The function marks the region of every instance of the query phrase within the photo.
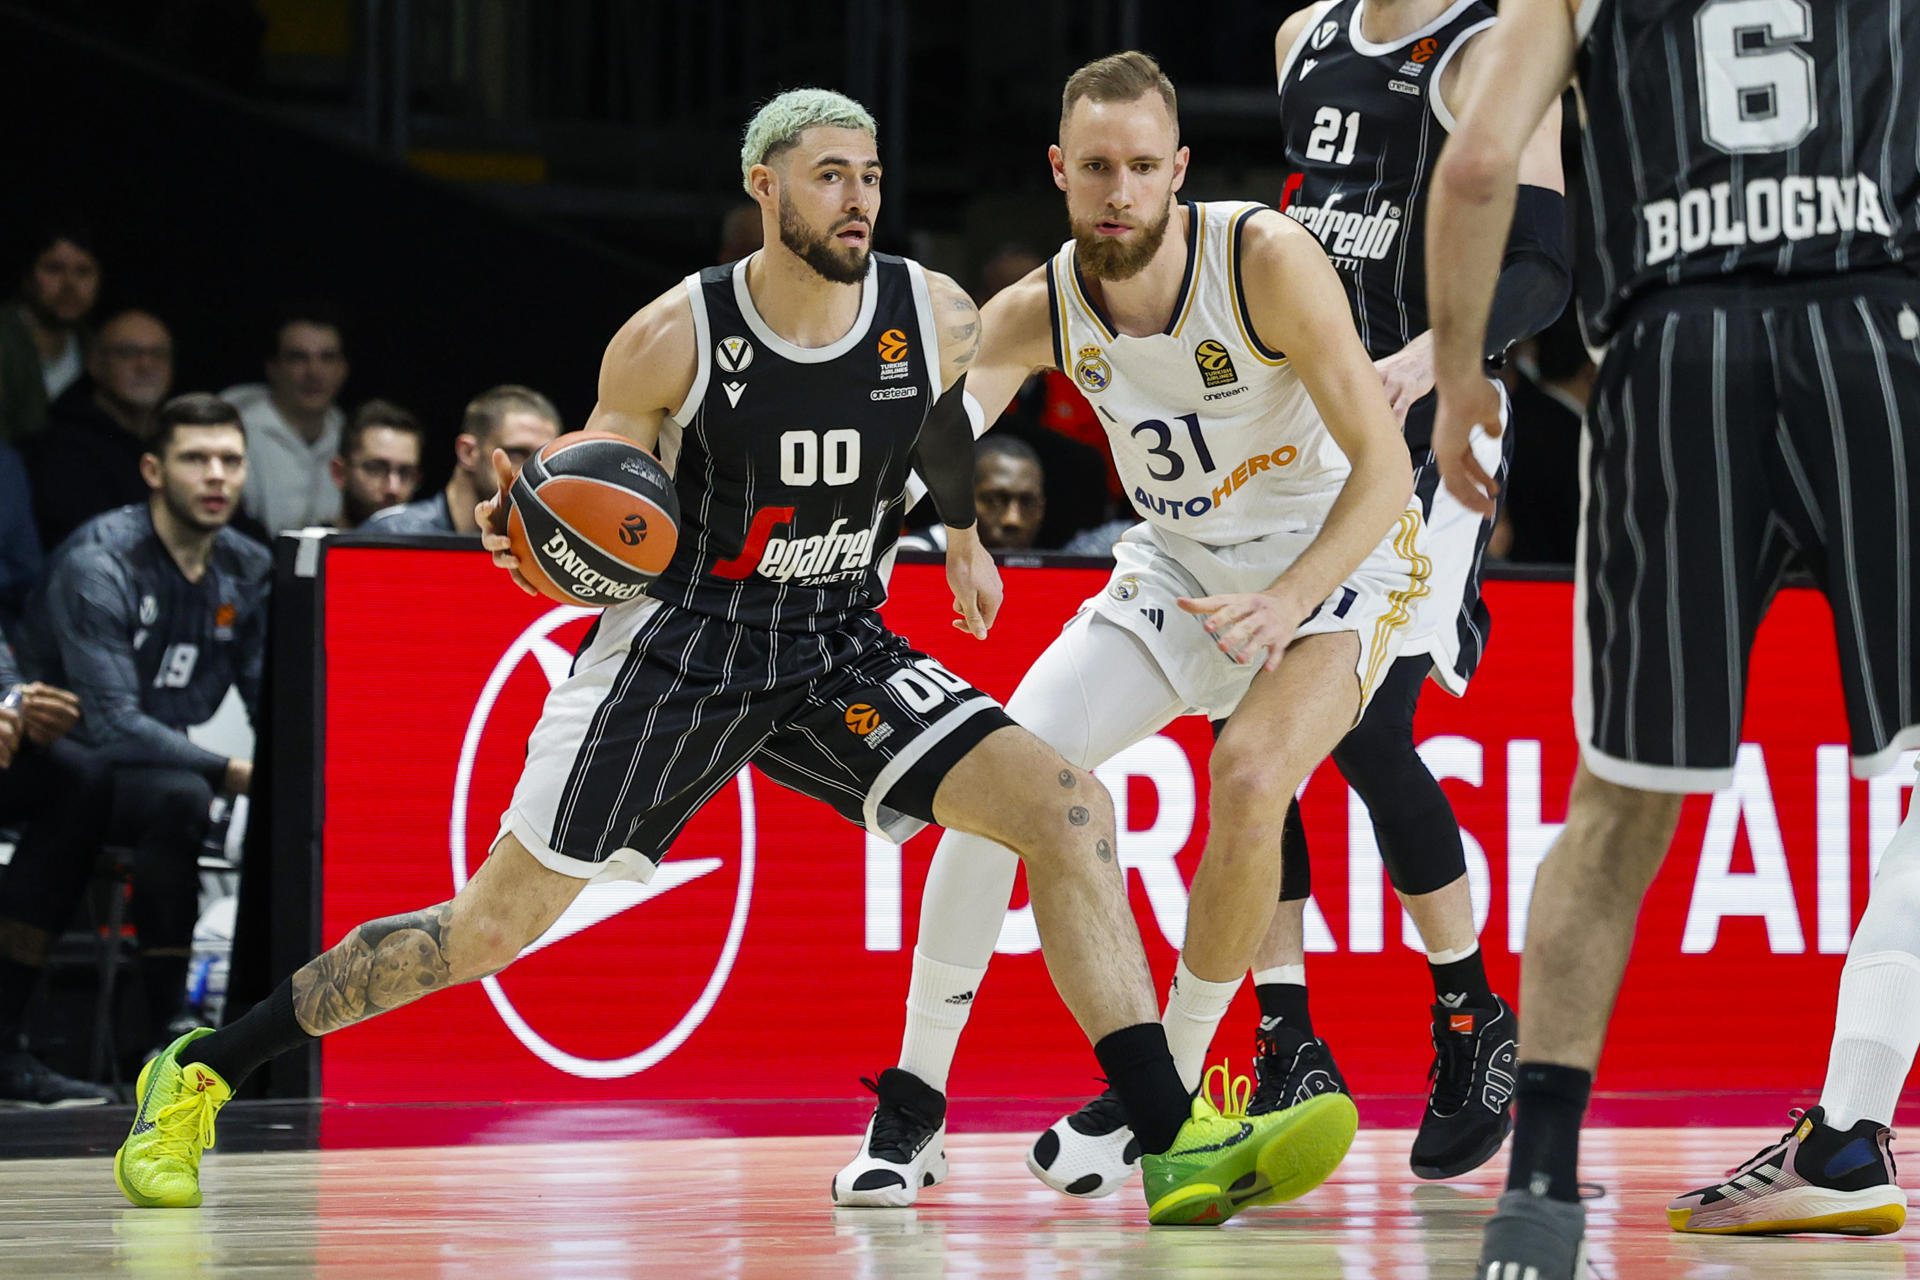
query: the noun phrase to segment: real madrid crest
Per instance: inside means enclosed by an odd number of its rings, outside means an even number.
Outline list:
[[[1074,380],[1087,392],[1098,393],[1108,388],[1111,378],[1111,367],[1100,348],[1091,344],[1080,348],[1073,369]]]
[[[1130,574],[1118,578],[1109,588],[1111,596],[1123,602],[1129,601],[1139,594],[1139,583],[1136,577]]]

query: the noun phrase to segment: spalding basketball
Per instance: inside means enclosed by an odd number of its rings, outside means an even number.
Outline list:
[[[507,532],[524,578],[542,594],[559,602],[601,608],[632,601],[666,568],[677,546],[679,510],[671,478],[657,458],[626,437],[588,430],[558,437],[526,462],[511,488]]]

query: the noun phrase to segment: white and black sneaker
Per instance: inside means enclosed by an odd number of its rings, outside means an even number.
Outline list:
[[[1041,1181],[1058,1192],[1081,1198],[1101,1198],[1112,1194],[1126,1184],[1139,1167],[1141,1148],[1129,1125],[1118,1097],[1110,1088],[1057,1122],[1037,1138],[1027,1157],[1027,1168]]]
[[[1432,1005],[1432,1033],[1435,1055],[1430,1071],[1430,1097],[1410,1153],[1410,1169],[1420,1178],[1434,1180],[1456,1177],[1480,1166],[1497,1153],[1511,1130],[1516,1071],[1517,1016],[1501,997],[1494,995],[1492,1007]]]
[[[105,1087],[63,1076],[24,1051],[0,1053],[0,1107],[21,1107],[59,1109],[103,1105],[117,1101],[114,1091]]]
[[[877,1082],[863,1077],[861,1082],[877,1095],[878,1100],[866,1130],[859,1155],[834,1176],[831,1192],[835,1205],[854,1207],[904,1207],[914,1205],[920,1190],[946,1180],[949,1166],[944,1152],[946,1097],[911,1073],[894,1067],[882,1071]]]

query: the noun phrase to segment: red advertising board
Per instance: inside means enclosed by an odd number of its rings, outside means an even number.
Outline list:
[[[595,885],[537,947],[495,980],[452,990],[326,1040],[322,1092],[351,1101],[697,1098],[765,1095],[770,1072],[789,1098],[848,1097],[857,1075],[894,1060],[931,833],[896,849],[751,771],[721,792],[686,832],[651,886]],[[1649,897],[1598,1084],[1609,1091],[1812,1090],[1821,1080],[1841,955],[1866,898],[1870,861],[1904,814],[1912,764],[1872,781],[1851,780],[1828,609],[1816,593],[1783,591],[1758,639],[1743,748],[1733,788],[1688,802],[1675,846]],[[329,943],[360,921],[447,898],[488,852],[549,682],[561,678],[591,616],[524,597],[473,553],[342,547],[327,554],[323,933]],[[1488,968],[1499,989],[1515,992],[1528,885],[1561,820],[1575,755],[1569,712],[1571,588],[1565,583],[1493,581],[1486,587],[1496,622],[1486,664],[1462,701],[1429,689],[1417,725],[1422,750],[1449,793],[1464,829]],[[1329,765],[1304,794],[1316,894],[1307,927],[1316,1019],[1360,1095],[1423,1093],[1430,994],[1419,949],[1384,880],[1364,809]],[[1188,718],[1101,769],[1121,814],[1120,848],[1148,955],[1164,983],[1184,926],[1186,887],[1206,839],[1206,724]],[[1050,987],[1027,910],[1016,910],[977,1004],[950,1085],[958,1097],[1059,1097],[1087,1090],[1096,1062]],[[901,565],[886,613],[896,630],[1002,699],[1105,572],[1087,569],[1006,569],[1007,610],[985,644],[955,633],[939,566]],[[1254,1010],[1245,989],[1214,1048],[1244,1062]]]

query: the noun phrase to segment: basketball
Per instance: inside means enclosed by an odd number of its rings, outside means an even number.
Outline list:
[[[634,601],[668,564],[677,546],[679,511],[671,477],[655,457],[628,438],[611,433],[588,431],[559,436],[526,462],[511,488],[507,532],[524,577],[539,593],[560,602],[596,608]]]

